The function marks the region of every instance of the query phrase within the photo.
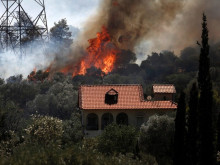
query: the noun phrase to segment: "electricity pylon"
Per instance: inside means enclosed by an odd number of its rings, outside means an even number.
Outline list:
[[[16,54],[25,55],[25,50],[27,49],[31,42],[37,42],[40,44],[44,43],[48,38],[48,30],[46,14],[44,0],[25,0],[33,3],[33,9],[37,8],[36,7],[40,8],[40,10],[34,18],[31,18],[28,14],[24,9],[22,5],[24,0],[0,0],[0,5],[3,5],[4,11],[0,18],[0,51],[4,51],[13,50]]]

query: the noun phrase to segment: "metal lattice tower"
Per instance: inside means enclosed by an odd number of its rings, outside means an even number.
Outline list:
[[[31,18],[28,14],[24,9],[22,5],[24,0],[0,0],[0,5],[3,5],[3,7],[5,11],[0,18],[0,51],[3,51],[12,50],[17,54],[24,55],[26,50],[32,41],[33,42],[39,42],[39,44],[41,44],[48,40],[48,31],[46,14],[44,0],[25,0],[28,1],[33,1],[34,5],[36,5],[37,6],[32,6],[33,8],[38,7],[40,10],[34,18]]]

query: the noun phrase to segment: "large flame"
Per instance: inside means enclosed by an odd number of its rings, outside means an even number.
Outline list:
[[[91,45],[87,48],[88,56],[86,56],[80,61],[78,69],[77,68],[73,75],[73,76],[78,75],[82,75],[86,74],[86,69],[90,68],[90,67],[94,66],[98,69],[100,69],[106,74],[112,71],[113,70],[116,59],[116,56],[119,51],[116,47],[111,41],[111,38],[106,28],[103,25],[102,30],[102,31],[97,33],[97,37],[89,40],[88,41],[90,44]]]
[[[92,39],[88,39],[89,45],[89,46],[86,50],[86,55],[81,58],[77,64],[75,64],[69,65],[59,70],[59,72],[66,73],[70,73],[71,71],[73,76],[80,75],[85,75],[87,71],[87,69],[91,68],[93,66],[100,70],[104,73],[106,74],[112,71],[116,60],[116,56],[119,51],[119,49],[111,42],[111,38],[106,28],[103,25],[102,30],[102,31],[97,33],[97,37]]]
[[[93,66],[101,70],[104,74],[108,74],[110,72],[114,69],[114,65],[116,60],[116,55],[121,51],[111,42],[111,38],[106,28],[103,25],[102,30],[102,31],[97,33],[97,37],[92,39],[88,39],[89,45],[89,46],[86,50],[86,55],[85,55],[81,58],[77,64],[72,64],[58,70],[60,72],[64,73],[64,74],[68,73],[72,73],[72,76],[81,75],[85,75],[87,71],[87,69],[91,68]],[[46,72],[50,72],[53,64],[52,62],[51,65],[47,68]]]

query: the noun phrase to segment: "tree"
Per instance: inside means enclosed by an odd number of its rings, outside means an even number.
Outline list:
[[[69,30],[69,26],[67,25],[67,21],[66,19],[62,19],[57,23],[55,22],[53,27],[50,30],[50,34],[51,40],[56,44],[60,44],[58,45],[68,47],[72,44],[72,40],[71,38],[72,34]]]
[[[79,142],[81,139],[82,141],[83,136],[82,127],[81,119],[81,115],[79,113],[75,112],[71,115],[70,120],[67,120],[63,122],[63,130],[64,130],[63,134],[63,138],[62,138],[64,143]]]
[[[106,127],[101,135],[98,140],[98,150],[101,152],[109,154],[112,153],[116,152],[117,153],[122,153],[124,154],[128,152],[132,152],[134,149],[136,145],[137,139],[137,133],[134,127],[130,126],[122,125],[118,125],[114,123],[112,124],[111,124]]]
[[[52,85],[46,93],[47,94],[38,94],[34,99],[34,100],[28,103],[27,106],[31,114],[36,112],[42,115],[47,115],[60,118],[61,119],[69,119],[74,110],[77,106],[78,97],[78,93],[75,89],[74,91],[74,86],[69,82],[67,81],[62,82],[64,83],[58,82]]]
[[[198,116],[198,91],[196,83],[193,83],[190,93],[189,107],[188,118],[188,125],[187,142],[187,164],[190,165],[196,165],[198,160],[197,161],[198,154],[197,156],[198,150],[198,144],[197,146],[198,140]]]
[[[220,151],[220,112],[218,116],[217,129],[217,151]]]
[[[140,148],[143,151],[149,153],[153,155],[157,158],[158,163],[160,163],[165,164],[165,160],[167,160],[172,157],[173,138],[174,134],[174,118],[172,118],[166,115],[161,116],[155,115],[154,115],[150,117],[148,121],[141,126],[141,131],[139,140]],[[163,136],[160,135],[165,135]]]
[[[199,152],[199,164],[202,165],[207,165],[207,164],[211,165],[215,164],[216,160],[216,155],[214,151],[214,137],[212,108],[213,98],[212,86],[209,69],[210,69],[209,51],[208,36],[208,32],[206,15],[204,13],[203,15],[202,32],[201,39],[202,37],[202,42],[200,52],[199,66],[198,83],[200,91],[199,106],[199,133],[200,137]]]
[[[177,111],[176,113],[175,126],[174,143],[174,155],[173,164],[176,165],[185,165],[185,128],[186,122],[185,118],[186,110],[185,97],[185,93],[183,92],[181,92],[180,97],[178,103]]]

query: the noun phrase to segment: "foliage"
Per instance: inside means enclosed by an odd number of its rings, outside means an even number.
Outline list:
[[[220,151],[220,112],[219,112],[217,124],[217,150]]]
[[[151,79],[152,81],[156,77],[160,79],[164,78],[163,75],[171,74],[176,72],[176,69],[174,64],[176,63],[178,58],[175,56],[173,52],[170,52],[166,51],[159,54],[157,53],[152,53],[152,55],[150,56],[148,56],[147,60],[142,61],[141,65],[140,67],[146,71],[147,79]]]
[[[28,101],[33,100],[36,95],[39,91],[38,85],[29,83],[27,81],[23,81],[11,78],[9,78],[10,80],[11,81],[7,80],[9,82],[6,84],[4,84],[0,86],[0,91],[3,96],[4,96],[4,100],[5,102],[9,101],[9,100],[14,102],[15,103],[19,104],[20,107],[24,107]]]
[[[61,47],[63,46],[68,47],[70,46],[72,42],[71,38],[72,34],[69,30],[69,26],[67,25],[67,21],[66,19],[62,19],[57,23],[55,22],[53,27],[50,30],[50,34],[51,40],[58,46]],[[59,45],[56,44],[61,44]]]
[[[66,81],[62,83],[58,82],[52,85],[46,93],[47,94],[38,94],[33,101],[29,102],[28,106],[30,113],[34,113],[36,112],[43,115],[48,115],[60,118],[61,119],[69,119],[71,115],[76,108],[78,99],[78,92],[74,89],[72,84]]]
[[[21,143],[23,142],[24,138],[23,136],[19,136],[14,132],[16,131],[12,131],[11,130],[4,132],[5,139],[1,139],[0,144],[0,157],[7,157],[12,155],[13,151],[16,147],[17,146]]]
[[[141,160],[137,159],[134,159],[132,154],[130,153],[125,155],[121,154],[117,155],[107,156],[98,152],[94,150],[90,150],[90,148],[86,148],[87,145],[83,146],[74,145],[70,145],[63,148],[60,148],[60,147],[56,145],[52,145],[44,146],[36,144],[23,144],[14,150],[14,154],[13,157],[5,158],[1,159],[0,162],[2,164],[16,164],[21,165],[26,164],[30,165],[41,164],[49,164],[68,165],[75,164],[84,165],[82,164],[91,165],[97,165],[101,164],[106,165],[125,165],[123,164],[132,165],[158,165],[154,157],[150,155],[142,155],[142,159]]]
[[[180,60],[181,60],[180,67],[185,71],[189,72],[196,71],[198,70],[199,62],[199,53],[197,48],[189,47],[186,48],[181,51]]]
[[[199,164],[203,165],[211,164],[209,165],[215,164],[216,160],[214,145],[214,137],[213,116],[213,98],[212,85],[210,75],[210,67],[209,52],[208,35],[207,20],[205,14],[203,14],[202,33],[202,43],[200,53],[199,66],[198,85],[200,90],[199,107],[199,132],[200,136],[199,155]]]
[[[14,131],[20,134],[21,134],[22,130],[25,125],[24,112],[17,107],[14,102],[10,101],[6,102],[7,103],[2,102],[2,103],[0,111],[0,140],[7,140],[8,134],[7,136],[7,132],[12,131]]]
[[[220,162],[220,152],[218,150],[217,157],[217,161]]]
[[[154,115],[150,117],[148,121],[141,126],[141,131],[139,140],[140,148],[143,152],[149,153],[157,157],[158,162],[162,162],[162,159],[164,159],[167,157],[171,157],[172,155],[173,138],[174,134],[174,118],[169,117],[166,115],[161,116],[155,115]]]
[[[28,136],[30,142],[34,142],[47,145],[51,143],[60,143],[62,137],[63,131],[62,120],[60,120],[56,118],[48,116],[34,115],[32,117],[33,123],[26,128],[25,130]]]
[[[81,139],[82,141],[83,136],[81,120],[81,115],[78,113],[76,112],[71,115],[70,119],[63,122],[63,132],[64,130],[63,136],[62,138],[64,143],[79,142]]]
[[[188,164],[194,165],[197,164],[198,152],[198,115],[198,91],[196,83],[193,83],[193,85],[190,92],[189,108],[188,115],[188,121],[187,126],[188,124],[187,142],[187,163]]]
[[[186,88],[187,84],[196,76],[196,73],[194,72],[190,72],[188,73],[184,73],[172,74],[166,77],[165,79],[167,83],[171,84],[175,84],[175,87],[178,93]]]
[[[178,103],[176,115],[175,124],[174,144],[174,155],[173,164],[176,165],[185,165],[185,155],[186,157],[185,148],[185,138],[186,134],[185,130],[186,124],[186,107],[185,98],[185,94],[186,93],[182,92],[181,93]]]
[[[97,147],[100,152],[107,153],[107,154],[114,153],[123,153],[131,152],[134,150],[137,140],[137,133],[134,127],[130,126],[122,125],[118,125],[114,123],[109,125],[108,125],[100,136],[98,140],[98,145]]]

